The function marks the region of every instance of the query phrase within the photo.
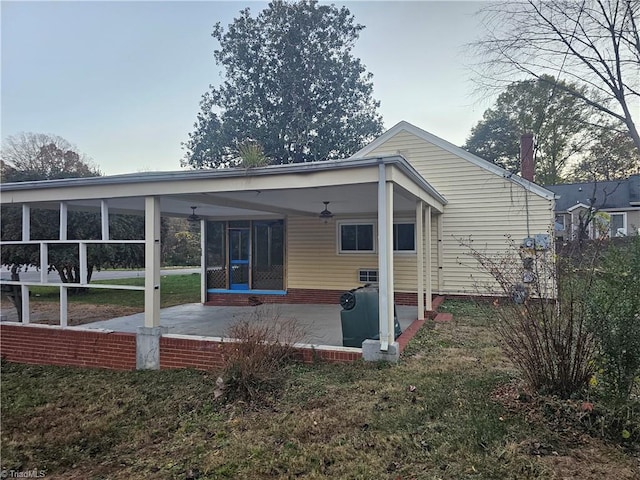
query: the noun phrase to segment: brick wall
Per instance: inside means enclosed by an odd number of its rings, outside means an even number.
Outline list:
[[[132,370],[136,368],[136,336],[132,333],[110,333],[94,331],[66,329],[29,325],[18,325],[0,324],[0,356],[9,361],[19,363],[104,368],[118,370]],[[165,336],[160,338],[160,365],[161,369],[190,368],[205,370],[222,368],[224,364],[224,355],[228,348],[233,348],[233,342],[221,342],[209,339],[189,338],[178,338],[170,336]],[[307,364],[319,359],[333,363],[350,362],[361,359],[361,353],[326,349],[299,348],[297,357]]]
[[[257,295],[249,293],[208,293],[206,304],[214,306],[244,306],[252,304],[257,301],[261,303],[279,303],[302,304],[339,304],[340,296],[346,291],[342,290],[302,289],[289,289],[285,295]],[[395,303],[398,305],[417,306],[417,293],[395,292]]]
[[[0,356],[6,360],[18,363],[105,368],[116,370],[132,370],[136,368],[136,336],[132,333],[111,333],[95,331],[54,328],[34,325],[18,325],[0,324]],[[190,368],[205,370],[214,370],[223,368],[225,354],[229,348],[233,348],[234,342],[222,342],[210,339],[163,336],[160,340],[160,365],[161,369]],[[311,363],[318,360],[334,363],[348,363],[361,359],[361,352],[327,348],[298,348],[297,353],[298,359],[306,363]],[[424,322],[415,321],[398,339],[402,350]]]
[[[106,368],[116,370],[131,370],[136,368],[136,336],[132,333],[110,333],[63,329],[31,325],[25,326],[4,324],[0,326],[0,355],[6,360],[20,363],[58,365]]]
[[[225,352],[233,343],[223,343],[210,340],[178,338],[162,336],[160,340],[160,366],[162,369],[181,368],[192,368],[204,370],[213,369],[222,369],[224,362],[223,358]]]

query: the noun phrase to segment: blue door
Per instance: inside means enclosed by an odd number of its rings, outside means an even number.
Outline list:
[[[250,228],[238,228],[229,230],[229,242],[230,254],[229,258],[230,266],[230,275],[229,282],[231,290],[248,290],[250,281],[249,277],[250,259]]]

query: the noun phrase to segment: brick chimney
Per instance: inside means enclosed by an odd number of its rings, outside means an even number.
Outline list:
[[[532,182],[534,182],[535,169],[534,160],[534,143],[533,134],[526,133],[521,136],[520,143],[521,176],[523,178]]]

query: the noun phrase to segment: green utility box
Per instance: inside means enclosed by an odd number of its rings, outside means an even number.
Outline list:
[[[379,339],[379,311],[378,288],[367,286],[348,291],[343,294],[340,299],[340,303],[343,309],[341,312],[341,320],[343,336],[343,346],[361,348],[365,339]],[[395,311],[395,304],[394,307],[394,321],[395,339],[402,333]]]

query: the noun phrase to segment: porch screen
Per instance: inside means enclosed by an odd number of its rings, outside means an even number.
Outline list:
[[[282,220],[267,222],[253,222],[252,272],[252,288],[266,290],[282,290],[284,286],[284,225]]]
[[[227,289],[227,274],[226,237],[227,235],[226,222],[216,222],[208,221],[206,228],[206,260],[207,282],[207,288],[218,289]]]
[[[230,235],[244,228],[249,231],[250,252],[249,273],[249,288],[253,290],[284,290],[284,247],[285,237],[283,220],[246,222],[241,225],[237,222],[208,221],[206,228],[206,260],[207,282],[207,289],[230,289],[235,279],[229,277],[231,259],[229,253]]]

